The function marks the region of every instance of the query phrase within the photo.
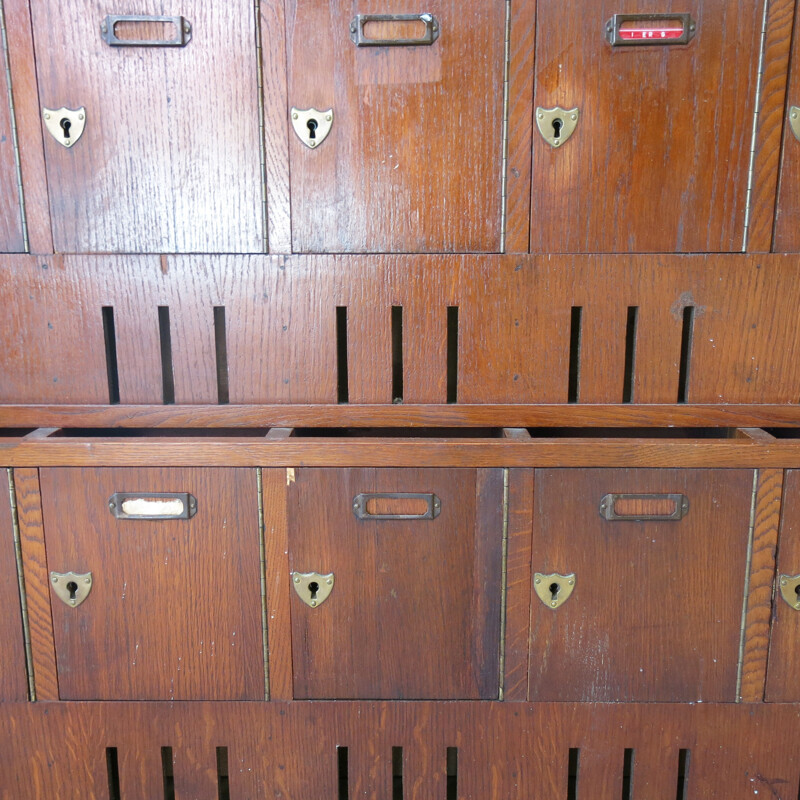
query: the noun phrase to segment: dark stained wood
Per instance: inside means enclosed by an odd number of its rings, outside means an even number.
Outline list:
[[[769,653],[765,699],[769,702],[800,702],[800,684],[798,680],[796,652],[800,642],[800,613],[786,604],[781,595],[779,581],[782,574],[792,576],[800,574],[800,537],[797,532],[800,521],[800,472],[796,469],[785,472],[784,489],[778,547],[778,556],[773,593]]]
[[[59,693],[49,589],[49,573],[45,543],[38,469],[14,469],[16,499],[29,625],[32,662],[36,696],[36,700],[58,700]]]
[[[795,19],[795,29],[793,39],[785,106],[783,110],[784,122],[777,203],[776,207],[773,246],[775,252],[800,252],[800,143],[791,130],[789,119],[790,107],[800,106],[800,37],[796,31],[797,24]]]
[[[78,0],[53,7],[42,0],[32,1],[40,102],[45,108],[86,107],[86,128],[80,141],[67,150],[45,132],[44,137],[55,250],[65,252],[260,252],[264,249],[254,5],[248,0],[194,6],[185,13],[192,26],[192,41],[183,48],[110,47],[101,39],[99,26],[106,14],[120,12],[113,3]],[[135,8],[139,14],[164,14],[161,2],[145,0]]]
[[[298,470],[288,490],[289,559],[291,571],[334,573],[334,585],[330,597],[315,609],[304,604],[293,590],[291,596],[294,693],[299,698],[488,699],[497,697],[499,684],[500,566],[502,540],[502,472],[498,470]],[[358,520],[353,513],[353,499],[362,492],[433,492],[441,499],[441,513],[433,520]]]
[[[794,743],[800,731],[800,712],[796,705],[670,704],[340,703],[89,703],[11,704],[5,706],[0,738],[4,758],[0,765],[0,795],[3,799],[59,796],[66,786],[80,785],[85,797],[107,797],[105,746],[118,747],[122,797],[151,798],[163,796],[160,746],[172,746],[176,788],[191,787],[187,797],[217,800],[214,772],[216,746],[228,746],[231,798],[279,797],[337,796],[336,745],[350,748],[349,796],[391,797],[390,768],[392,746],[404,747],[404,797],[417,799],[446,796],[444,773],[446,747],[459,747],[458,796],[470,800],[492,797],[567,797],[567,756],[571,747],[580,749],[577,797],[609,797],[609,786],[620,786],[624,748],[635,750],[632,797],[676,798],[679,748],[691,751],[687,797],[724,800],[751,796],[795,799],[800,773]],[[595,780],[601,774],[608,780],[602,785]]]
[[[4,47],[0,60],[0,252],[25,252],[25,245],[23,231],[23,224],[18,183],[17,161],[14,144],[14,133],[12,125],[12,98],[6,72],[6,61],[7,55]]]
[[[742,608],[753,483],[752,471],[632,470],[536,470],[531,572],[576,574],[574,592],[564,604],[553,610],[532,596],[529,699],[569,701],[732,701],[736,699]],[[608,493],[681,493],[689,497],[689,512],[679,521],[608,521],[599,515],[599,502]]]
[[[262,469],[262,495],[264,522],[267,628],[269,651],[269,698],[275,700],[288,700],[293,698],[290,602],[291,585],[289,575],[287,514],[287,488],[295,478],[293,469],[278,469]]]
[[[351,2],[320,4],[311,0],[290,0],[286,4],[288,71],[288,107],[334,111],[333,127],[326,140],[312,151],[296,136],[286,115],[291,170],[292,238],[295,252],[498,252],[500,245],[502,134],[506,4],[500,0],[466,3],[453,0],[432,0],[424,8],[440,22],[440,37],[430,46],[357,48],[350,39],[350,24],[355,12]],[[358,13],[387,13],[386,4],[372,1],[359,4]]]
[[[28,697],[28,685],[24,636],[18,583],[13,579],[17,572],[12,513],[6,471],[2,470],[0,474],[0,560],[5,578],[0,588],[0,603],[4,611],[0,621],[0,640],[4,644],[0,650],[0,702],[25,701]]]
[[[34,55],[34,49],[29,0],[3,0],[8,46],[8,55],[11,69],[15,110],[27,225],[30,252],[40,254],[53,253],[53,248],[42,129]]]
[[[49,569],[61,572],[93,572],[91,595],[78,607],[70,608],[51,595],[61,699],[262,699],[264,687],[256,480],[254,470],[171,470],[155,469],[41,470],[41,482]],[[197,498],[198,511],[191,520],[164,521],[118,520],[109,512],[108,499],[116,492],[189,492]]]
[[[636,4],[636,13],[690,12],[697,23],[697,34],[688,46],[611,48],[603,35],[606,21],[622,10],[616,0],[598,0],[587,5],[565,3],[560,0],[538,0],[537,11],[536,68],[534,106],[580,108],[579,124],[571,139],[559,148],[551,148],[537,132],[533,142],[533,182],[531,216],[533,252],[694,252],[742,250],[764,2],[727,2],[723,0],[676,2],[649,0]],[[736,112],[709,117],[711,110],[723,106]]]
[[[531,548],[534,469],[510,469],[508,473],[508,507],[506,587],[505,610],[506,614],[503,699],[509,701],[527,699],[528,667],[530,648],[531,568]]]
[[[750,202],[750,210],[747,234],[747,252],[769,252],[772,248],[772,240],[775,221],[778,178],[781,156],[781,144],[786,116],[786,95],[793,24],[796,4],[795,0],[779,0],[768,4],[766,33],[764,43],[762,73],[760,77],[760,99]]]
[[[769,647],[770,627],[773,604],[773,593],[784,474],[782,470],[768,470],[759,470],[754,509],[749,591],[744,633],[741,674],[740,701],[750,703],[761,702],[764,698]]]

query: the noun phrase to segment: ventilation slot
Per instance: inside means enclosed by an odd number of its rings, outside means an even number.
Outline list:
[[[446,790],[446,796],[447,800],[457,800],[458,782],[458,748],[454,747],[448,747],[446,753],[446,773],[447,777]]]
[[[218,800],[230,800],[228,761],[228,747],[216,747],[218,795]]]
[[[568,760],[568,773],[567,800],[577,800],[578,773],[579,769],[579,758],[580,750],[577,748],[570,748]]]
[[[625,749],[624,754],[623,775],[622,796],[622,800],[632,800],[633,775],[634,759],[634,749]]]
[[[349,403],[348,369],[347,324],[347,307],[336,307],[336,344],[337,366],[337,395],[338,403]]]
[[[459,308],[456,306],[447,307],[447,382],[446,395],[447,403],[457,403],[458,379],[458,341],[459,327],[458,316]]]
[[[172,355],[169,308],[161,305],[158,309],[158,316],[162,374],[162,395],[164,404],[174,404],[175,400],[173,367],[172,362]]]
[[[677,791],[676,796],[677,800],[685,800],[688,796],[689,768],[690,768],[690,751],[687,749],[680,749],[679,754]]]
[[[569,363],[568,384],[568,403],[577,403],[579,399],[580,379],[580,351],[581,339],[582,307],[572,307],[571,312],[570,335]]]
[[[635,359],[638,307],[628,307],[627,318],[625,350],[624,379],[623,388],[623,403],[633,403],[633,392],[635,368]]]
[[[109,800],[120,800],[120,787],[118,757],[118,752],[116,747],[108,747],[106,750],[106,762],[108,782]]]
[[[391,310],[392,361],[392,403],[403,403],[403,310],[401,306],[393,306]]]
[[[109,402],[111,404],[119,404],[120,401],[116,338],[114,316],[114,309],[110,306],[103,306],[102,311],[102,317],[104,336]]]
[[[683,313],[683,318],[680,361],[678,395],[678,403],[688,403],[688,394],[694,318],[694,306],[685,306]]]
[[[403,747],[392,747],[392,800],[403,800]]]
[[[163,783],[164,800],[175,800],[174,778],[173,767],[173,752],[171,747],[162,747],[161,752]]]
[[[338,780],[338,800],[348,800],[349,795],[348,760],[348,747],[337,746]]]
[[[228,368],[226,322],[226,311],[224,306],[216,306],[213,311],[215,340],[218,404],[229,404],[229,387]]]

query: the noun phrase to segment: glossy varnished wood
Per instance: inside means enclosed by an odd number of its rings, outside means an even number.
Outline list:
[[[753,471],[641,470],[536,470],[531,572],[576,574],[573,594],[554,610],[534,596],[532,603],[529,699],[569,701],[736,701],[753,481]],[[662,521],[604,520],[599,511],[600,500],[608,494],[683,494],[689,499],[688,513],[680,520]]]
[[[254,470],[170,470],[166,469],[41,470],[41,478],[48,567],[58,572],[93,573],[92,591],[82,604],[72,609],[52,594],[51,598],[61,699],[264,699],[264,683],[256,478]],[[189,520],[116,520],[107,506],[114,492],[189,492],[197,498],[197,513]]]
[[[101,37],[99,25],[108,14],[120,13],[115,3],[79,0],[54,6],[42,0],[33,0],[32,5],[40,104],[51,109],[86,107],[86,128],[80,141],[66,150],[45,131],[44,138],[55,249],[64,252],[263,252],[264,246],[254,4],[245,0],[201,4],[183,12],[192,25],[192,41],[184,47],[108,47]],[[162,3],[146,0],[135,7],[138,14],[165,14]]]
[[[503,488],[501,470],[326,470],[298,469],[288,488],[289,561],[292,572],[335,573],[332,594],[315,609],[308,606],[292,591],[291,601],[294,696],[298,698],[485,699],[496,699],[499,691],[500,616]],[[435,519],[404,520],[360,520],[352,512],[356,495],[377,492],[436,493],[442,510]]]
[[[288,80],[288,107],[334,111],[333,128],[325,141],[312,151],[295,135],[288,117],[293,247],[296,252],[472,252],[498,252],[500,247],[502,134],[506,4],[500,0],[467,3],[450,0],[433,0],[423,8],[439,21],[440,38],[430,46],[357,48],[350,39],[350,24],[356,11],[350,2],[322,4],[309,0],[289,0],[286,4]],[[359,3],[357,13],[387,13],[386,4],[373,1]],[[266,60],[278,55],[265,49]]]
[[[764,7],[763,2],[714,0],[679,3],[650,0],[636,4],[636,13],[690,12],[697,25],[696,37],[686,46],[612,48],[604,37],[606,21],[622,10],[616,0],[595,0],[589,3],[565,3],[560,0],[538,0],[534,107],[579,108],[580,118],[575,134],[560,148],[551,148],[537,133],[533,140],[532,252],[697,252],[742,250]]]

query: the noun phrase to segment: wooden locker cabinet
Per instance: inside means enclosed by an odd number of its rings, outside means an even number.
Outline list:
[[[503,470],[450,469],[298,469],[288,489],[289,562],[292,573],[333,573],[335,582],[329,598],[313,609],[293,591],[291,600],[294,697],[303,699],[497,699],[499,691],[501,568],[503,525]],[[388,519],[381,516],[418,515],[419,519]]]
[[[740,252],[743,248],[752,138],[763,25],[763,4],[751,1],[732,3],[725,0],[666,2],[650,0],[633,4],[610,0],[589,3],[542,0],[537,1],[534,107],[578,109],[579,118],[575,132],[558,147],[551,146],[534,129],[532,175],[531,252]],[[613,47],[607,39],[606,23],[622,12],[635,15],[687,12],[696,28],[689,43],[653,45],[651,39],[635,39]],[[662,25],[653,20],[627,21],[621,25],[668,28],[682,23],[665,18]]]
[[[351,39],[351,25],[358,14],[417,13],[421,9],[404,2],[391,7],[379,2],[292,0],[286,3],[289,107],[333,112],[333,123],[327,138],[311,150],[293,132],[289,134],[293,251],[298,252],[499,252],[501,243],[501,183],[506,4],[500,0],[431,0],[423,9],[432,16],[438,37],[432,44],[385,47],[357,46]],[[419,25],[366,22],[367,37],[420,37]]]
[[[564,604],[552,610],[533,594],[529,699],[540,701],[635,702],[734,702],[737,698],[737,673],[747,566],[753,472],[748,470],[557,470],[536,470],[535,485],[532,572],[575,574],[575,588]],[[681,497],[688,502],[684,513],[677,507]]]
[[[777,252],[800,252],[800,41],[796,35],[793,42],[784,119],[785,124],[782,143],[780,176],[775,219],[773,250]]]
[[[265,692],[259,558],[259,519],[254,469],[45,468],[40,473],[48,568],[53,572],[92,573],[92,589],[82,603],[73,608],[59,600],[51,584],[51,601],[60,699],[65,700],[263,700]],[[190,494],[197,500],[197,512],[188,519],[153,520],[116,517],[109,505],[116,493],[146,494],[162,493]]]
[[[42,118],[54,246],[57,252],[261,252],[265,250],[259,129],[258,74],[253,3],[246,0],[182,4],[182,12],[192,35],[186,46],[110,46],[100,30],[110,16],[130,14],[128,6],[110,1],[57,3],[35,0],[31,4],[41,107],[52,110],[85,108],[85,130],[69,149],[48,133]],[[166,41],[176,37],[174,24],[122,22],[112,26],[120,40]],[[166,13],[164,4],[147,0],[135,3],[136,14],[156,16]]]

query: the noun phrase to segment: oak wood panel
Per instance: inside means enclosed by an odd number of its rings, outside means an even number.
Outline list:
[[[780,591],[780,575],[794,576],[800,573],[800,551],[798,531],[800,505],[800,472],[794,468],[785,473],[783,498],[778,546],[777,566],[773,591],[769,653],[765,699],[770,702],[796,702],[800,700],[800,683],[797,678],[796,661],[797,648],[800,644],[800,614],[783,600]]]
[[[254,4],[248,0],[193,5],[186,15],[192,26],[192,40],[184,47],[108,47],[100,36],[99,26],[106,14],[119,12],[115,3],[78,0],[53,7],[42,0],[32,2],[40,101],[48,109],[86,107],[86,127],[81,139],[68,150],[44,132],[55,250],[70,252],[262,252],[265,233],[263,228]],[[137,14],[164,14],[162,2],[143,0],[136,7]]]
[[[775,222],[778,179],[781,156],[781,145],[786,109],[785,105],[793,24],[796,4],[795,0],[774,0],[767,5],[767,24],[764,42],[760,80],[760,99],[757,124],[748,227],[746,235],[746,248],[748,252],[769,252],[772,248],[773,231]]]
[[[531,552],[534,471],[530,469],[513,469],[508,471],[508,537],[506,577],[506,622],[504,650],[503,700],[527,700],[528,664],[530,650]]]
[[[28,682],[27,678],[25,645],[18,583],[13,579],[17,572],[13,524],[8,482],[3,469],[0,481],[0,560],[5,578],[0,589],[0,604],[4,610],[0,623],[0,640],[4,644],[0,650],[0,702],[25,701],[28,697]]]
[[[800,727],[800,712],[795,705],[740,706],[733,704],[694,705],[437,703],[92,703],[6,704],[0,732],[4,758],[0,764],[0,798],[25,800],[61,794],[69,786],[80,786],[84,797],[108,797],[104,747],[118,747],[122,797],[157,798],[163,794],[160,746],[173,747],[177,790],[181,765],[194,766],[208,775],[191,796],[203,800],[218,799],[213,773],[216,746],[228,746],[231,797],[259,797],[272,792],[281,797],[337,796],[336,745],[350,748],[350,796],[391,797],[392,785],[386,782],[392,746],[404,746],[404,796],[417,799],[445,796],[444,775],[445,749],[459,747],[458,796],[471,800],[512,795],[566,797],[568,748],[579,748],[581,765],[589,767],[605,756],[609,783],[619,785],[624,747],[635,750],[632,796],[676,798],[679,748],[690,750],[686,798],[741,798],[755,795],[795,800],[800,768],[794,744]],[[579,766],[576,796],[597,798],[602,791]]]
[[[335,582],[330,597],[313,610],[291,592],[292,638],[295,698],[381,697],[399,699],[428,698],[496,698],[499,684],[500,565],[502,538],[502,475],[501,471],[361,470],[340,471],[299,469],[288,491],[290,569],[299,572],[334,573]],[[433,520],[358,520],[352,511],[353,498],[364,492],[433,492],[441,499],[441,513]]]
[[[261,699],[264,688],[256,483],[254,470],[173,470],[155,469],[41,470],[42,492],[49,567],[60,572],[93,572],[92,592],[80,606],[71,608],[51,597],[61,699]],[[108,509],[108,499],[116,492],[189,492],[197,498],[198,510],[192,520],[116,520]]]
[[[500,245],[503,91],[506,3],[496,0],[466,3],[453,0],[432,0],[424,9],[438,20],[441,36],[430,46],[357,48],[349,38],[354,5],[343,1],[322,5],[309,0],[290,0],[286,4],[288,80],[288,107],[333,109],[333,126],[326,140],[311,150],[295,135],[288,117],[293,247],[298,252],[378,251],[383,252],[498,252]],[[372,0],[358,4],[358,13],[387,12],[386,4]]]
[[[796,18],[789,67],[788,83],[784,112],[784,128],[783,132],[777,202],[776,206],[773,245],[772,250],[779,252],[800,252],[800,143],[791,130],[789,116],[791,107],[800,105],[800,42]]]
[[[15,111],[26,218],[30,252],[40,254],[53,253],[53,246],[41,119],[35,63],[31,15],[28,0],[3,0],[8,47],[8,55],[12,77]]]
[[[551,148],[537,132],[533,144],[533,181],[531,215],[531,248],[533,252],[671,252],[741,251],[742,247],[764,3],[710,0],[679,3],[653,0],[636,4],[636,13],[690,12],[697,25],[696,37],[686,46],[612,48],[604,37],[605,22],[621,10],[616,0],[597,0],[588,4],[571,4],[555,0],[540,0],[537,5],[536,68],[534,106],[581,109],[577,130],[562,147]],[[734,112],[720,114],[709,111],[721,105]]]
[[[580,701],[734,701],[736,697],[742,605],[746,568],[753,476],[751,471],[632,470],[537,470],[535,478],[532,572],[576,574],[573,594],[554,610],[534,596],[532,601],[529,699]],[[608,521],[600,516],[599,503],[607,493],[683,493],[689,500],[689,512],[679,521]]]
[[[745,623],[741,673],[740,698],[742,702],[761,702],[764,698],[769,647],[777,550],[784,474],[782,470],[759,470],[754,507],[751,562],[749,572],[750,576],[747,608]]]
[[[49,578],[38,469],[14,469],[15,490],[29,625],[32,664],[36,696],[36,700],[58,700],[59,692],[49,588]]]
[[[6,72],[7,51],[4,46],[0,56],[0,252],[25,252],[22,212],[20,198],[12,119],[12,105],[13,99]],[[0,8],[4,28],[6,16]]]

